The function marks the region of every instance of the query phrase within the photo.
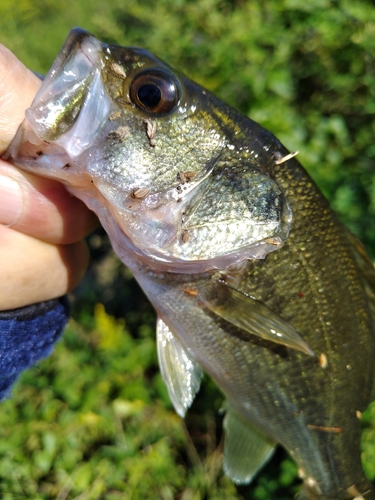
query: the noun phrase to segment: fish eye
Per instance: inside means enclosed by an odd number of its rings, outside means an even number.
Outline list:
[[[134,79],[130,86],[130,97],[132,101],[138,108],[151,114],[164,114],[169,112],[175,107],[179,100],[179,92],[176,82],[172,76],[166,72],[158,69],[149,69],[137,75]]]

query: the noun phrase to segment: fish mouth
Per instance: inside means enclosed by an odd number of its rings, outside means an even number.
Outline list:
[[[26,114],[33,129],[40,138],[49,141],[54,141],[64,134],[72,126],[82,110],[87,104],[87,99],[92,93],[91,87],[95,78],[100,79],[100,72],[103,66],[102,59],[103,44],[88,32],[79,28],[74,28],[69,34],[57,57],[45,78],[42,86],[36,98]],[[74,106],[70,105],[73,101]]]
[[[103,48],[103,44],[88,32],[79,28],[74,28],[69,34],[61,50],[44,80],[42,86],[32,104],[26,112],[26,117],[7,153],[6,159],[14,160],[25,170],[36,171],[41,175],[62,180],[71,176],[78,157],[90,147],[103,123],[108,117],[111,107],[110,99],[106,92],[101,77]]]

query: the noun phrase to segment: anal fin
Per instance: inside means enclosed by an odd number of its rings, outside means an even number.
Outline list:
[[[224,450],[224,472],[237,484],[246,484],[250,483],[256,474],[266,463],[271,457],[274,451],[275,443],[254,429],[239,415],[230,408],[226,414],[224,420],[225,437]]]

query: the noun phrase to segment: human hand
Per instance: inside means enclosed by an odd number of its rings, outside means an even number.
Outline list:
[[[0,310],[7,310],[58,297],[75,287],[83,276],[89,260],[88,250],[83,238],[93,230],[98,223],[95,215],[80,201],[69,194],[62,184],[27,173],[21,172],[7,162],[0,160]],[[4,152],[14,135],[41,84],[40,80],[21,63],[10,51],[0,44],[0,155]]]

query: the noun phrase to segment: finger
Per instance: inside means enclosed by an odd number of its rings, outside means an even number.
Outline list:
[[[0,290],[0,310],[6,310],[23,306],[61,296],[76,286],[82,277],[87,267],[89,259],[89,253],[86,245],[83,241],[69,245],[56,246],[32,238],[7,227],[0,225],[0,267],[1,271]]]
[[[4,46],[0,44],[0,153],[3,153],[14,136],[20,123],[23,121],[25,110],[29,107],[36,93],[41,85],[41,81],[29,70]]]
[[[68,193],[62,184],[52,180],[35,176],[29,173],[21,172],[6,162],[0,161],[0,223],[9,226],[14,229],[49,243],[60,244],[69,244],[80,240],[93,231],[98,224],[96,216],[79,200]]]

